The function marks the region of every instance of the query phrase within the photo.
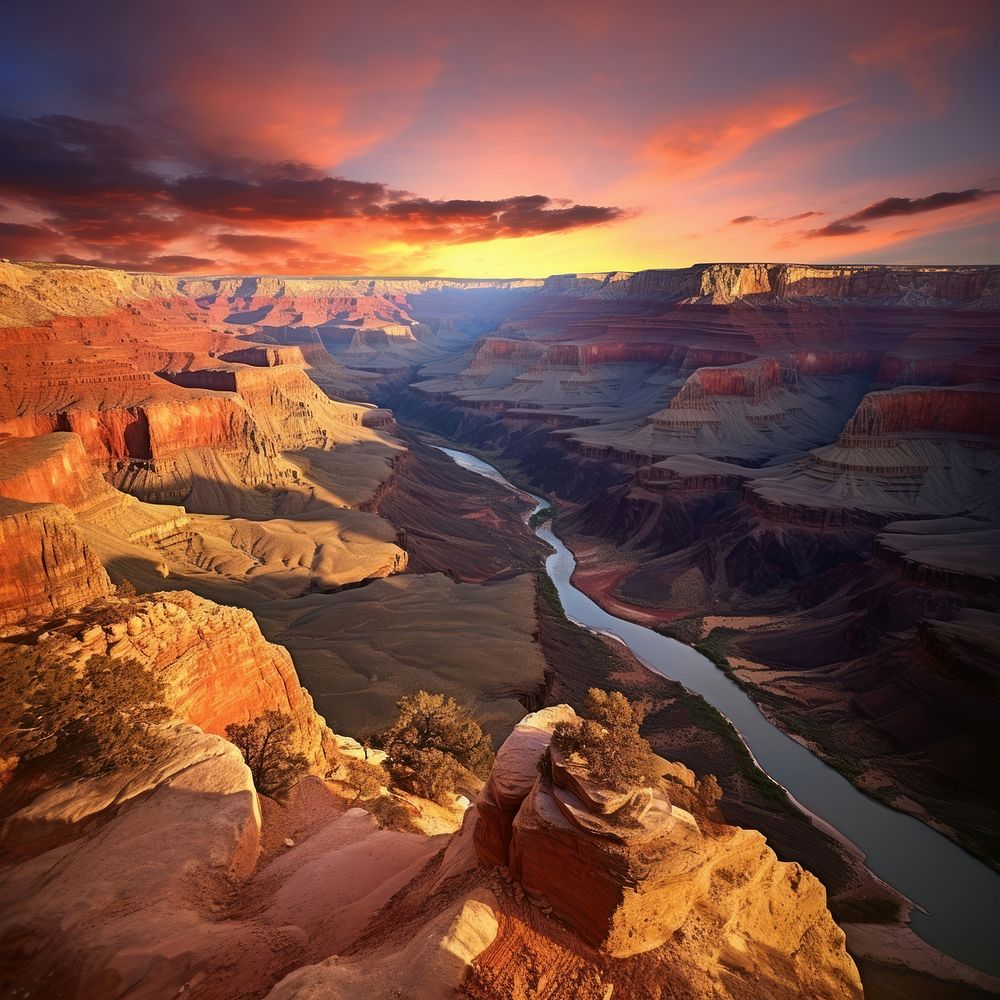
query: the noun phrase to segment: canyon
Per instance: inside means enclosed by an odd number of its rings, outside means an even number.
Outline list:
[[[62,783],[37,774],[1,789],[0,876],[14,905],[0,924],[0,980],[28,996],[390,996],[415,987],[421,996],[671,996],[974,997],[995,993],[998,981],[927,946],[906,926],[907,901],[872,875],[848,842],[804,813],[757,766],[733,728],[691,691],[646,669],[627,649],[568,620],[540,567],[547,549],[526,526],[531,498],[459,467],[433,445],[453,445],[487,457],[513,482],[552,499],[555,531],[577,557],[573,583],[609,612],[696,646],[738,683],[770,719],[870,795],[919,818],[995,868],[1000,858],[992,770],[1000,712],[995,669],[1000,620],[1000,268],[730,264],[530,279],[181,277],[0,260],[0,647],[26,646],[71,672],[93,655],[136,660],[166,683],[168,751],[135,772]],[[351,797],[346,768],[406,693],[440,690],[469,706],[500,752],[485,785],[447,807],[385,789],[409,817],[409,829],[393,829]],[[645,825],[624,837],[556,766],[540,775],[554,722],[574,717],[589,686],[616,687],[649,707],[643,731],[662,760]],[[260,795],[225,730],[271,709],[288,714],[311,772],[281,803]],[[702,779],[714,773],[725,794],[707,805]]]

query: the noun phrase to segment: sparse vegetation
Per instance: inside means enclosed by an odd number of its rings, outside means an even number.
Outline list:
[[[640,706],[633,704],[620,692],[590,688],[584,701],[583,718],[577,721],[559,723],[553,732],[553,744],[566,754],[576,753],[583,758],[594,780],[612,789],[623,791],[656,781],[659,774],[658,761],[649,743],[638,731],[644,714]]]
[[[488,775],[494,758],[491,742],[473,718],[469,709],[459,704],[453,697],[419,691],[398,700],[399,714],[393,723],[375,737],[375,741],[388,755],[387,766],[395,783],[417,795],[444,804],[448,804],[466,770],[484,780]]]
[[[122,579],[117,585],[116,590],[117,596],[124,598],[132,598],[136,597],[138,593],[136,588],[132,582],[127,579]]]
[[[296,732],[293,720],[286,714],[276,710],[269,710],[247,723],[234,723],[226,726],[226,736],[241,752],[251,772],[255,786],[259,792],[273,798],[280,798],[308,771],[309,765],[307,758],[295,749]]]
[[[380,827],[401,832],[422,833],[421,827],[416,820],[417,813],[415,809],[393,796],[374,798],[365,806]]]
[[[379,796],[383,787],[389,784],[389,775],[383,767],[365,760],[346,758],[340,768],[343,773],[342,780],[354,790],[354,802],[366,802]]]
[[[27,760],[53,755],[59,768],[69,774],[93,776],[144,762],[163,739],[154,727],[171,715],[164,702],[164,685],[154,674],[132,658],[113,659],[105,655],[90,656],[79,673],[68,664],[49,660],[30,647],[8,645],[0,654],[0,758]],[[8,763],[8,774],[15,769]]]

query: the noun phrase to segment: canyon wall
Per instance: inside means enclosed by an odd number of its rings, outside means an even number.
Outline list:
[[[674,271],[553,276],[491,332],[464,349],[421,366],[416,376],[383,377],[374,394],[402,418],[514,462],[524,480],[566,504],[557,524],[578,553],[577,582],[615,613],[673,630],[690,642],[708,640],[760,701],[868,787],[887,788],[893,802],[919,801],[951,835],[996,859],[1000,848],[984,817],[996,812],[972,762],[991,742],[989,724],[970,728],[963,720],[971,698],[996,699],[969,681],[929,682],[932,665],[919,639],[929,620],[948,620],[968,609],[997,610],[1000,433],[997,426],[998,268],[715,264]]]
[[[71,513],[58,505],[20,502],[16,500],[0,500],[0,555],[4,567],[3,580],[0,584],[0,625],[15,624],[28,617],[43,618],[111,594],[113,587],[101,562],[84,540]]]

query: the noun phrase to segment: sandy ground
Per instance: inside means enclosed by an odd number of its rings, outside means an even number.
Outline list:
[[[475,706],[484,727],[501,739],[525,712],[524,698],[539,696],[544,683],[545,660],[534,638],[536,632],[534,579],[530,574],[486,585],[456,583],[441,574],[395,576],[336,594],[310,594],[293,602],[277,601],[254,609],[266,637],[289,648],[302,683],[310,690],[318,709],[335,731],[356,737],[390,722],[399,696],[421,689],[443,692]]]

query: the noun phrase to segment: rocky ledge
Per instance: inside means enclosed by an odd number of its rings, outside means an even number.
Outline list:
[[[671,795],[690,803],[696,782],[690,771],[664,762],[664,777],[653,786],[618,794],[596,785],[582,765],[550,745],[555,725],[576,718],[572,708],[562,704],[527,716],[504,743],[478,802],[474,841],[481,864],[498,867],[526,899],[571,927],[590,946],[618,960],[654,951],[662,958],[696,940],[701,960],[714,956],[703,968],[766,970],[795,991],[788,995],[854,997],[862,995],[858,974],[845,948],[844,935],[827,912],[825,888],[797,864],[779,862],[759,832],[729,826],[690,812],[671,802]]]

